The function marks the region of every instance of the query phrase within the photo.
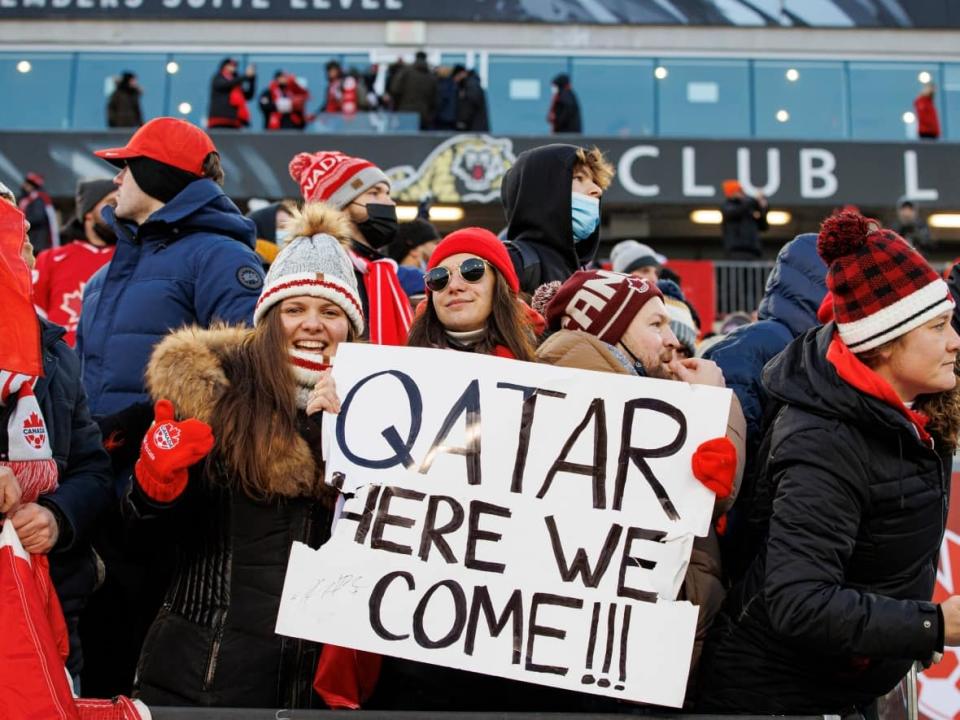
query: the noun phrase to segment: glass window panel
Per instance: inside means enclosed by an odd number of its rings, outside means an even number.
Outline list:
[[[914,115],[913,102],[921,89],[920,74],[926,72],[936,79],[938,75],[937,63],[877,63],[851,62],[849,66],[852,128],[852,138],[866,140],[901,140],[916,138],[916,123],[908,121]],[[939,107],[941,98],[937,98]]]
[[[825,62],[755,61],[754,66],[754,107],[756,136],[765,138],[843,139],[847,134],[846,92],[844,66],[839,62]]]
[[[657,77],[659,133],[666,136],[717,137],[747,137],[751,134],[749,68],[747,61],[725,60],[688,60],[664,59],[658,65]]]
[[[546,118],[550,108],[552,97],[551,81],[557,74],[569,72],[568,59],[560,56],[531,57],[491,55],[488,62],[488,104],[492,132],[502,134],[546,134],[551,131]]]
[[[942,137],[955,141],[960,140],[960,64],[952,64],[944,65],[943,72],[943,82],[937,89],[938,105],[942,110],[940,116]]]
[[[73,119],[73,127],[79,129],[101,129],[107,127],[106,107],[115,86],[115,81],[124,71],[134,72],[143,91],[140,102],[144,121],[163,115],[167,78],[167,58],[166,54],[114,53],[79,53],[77,60],[77,73]]]
[[[652,135],[654,131],[654,61],[648,59],[626,58],[573,58],[572,63],[572,84],[580,102],[584,133],[599,135],[637,136]]]
[[[65,53],[25,53],[0,53],[0,94],[8,101],[0,104],[0,130],[18,129],[27,130],[69,129],[70,125],[71,81],[74,55]]]

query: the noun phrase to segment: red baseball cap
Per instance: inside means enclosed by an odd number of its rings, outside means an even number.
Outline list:
[[[209,136],[200,128],[184,120],[168,117],[160,117],[150,121],[136,131],[125,147],[107,149],[95,151],[95,155],[106,160],[117,167],[124,167],[126,159],[137,157],[146,157],[194,174],[202,177],[204,162],[209,153],[218,151]]]

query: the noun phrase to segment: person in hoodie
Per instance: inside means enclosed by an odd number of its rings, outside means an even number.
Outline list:
[[[553,281],[562,282],[593,259],[599,246],[601,197],[613,178],[613,168],[598,148],[588,149],[568,144],[551,144],[524,151],[506,173],[501,188],[501,199],[508,225],[506,229],[507,246],[520,282],[521,291],[531,295],[540,285]]]
[[[119,239],[112,262],[93,276],[85,289],[77,345],[83,364],[83,380],[94,416],[110,415],[147,399],[142,374],[154,345],[171,330],[186,324],[210,325],[214,322],[249,323],[264,279],[261,264],[254,251],[255,227],[221,190],[223,175],[216,147],[205,132],[184,120],[157,117],[137,131],[125,147],[100,150],[94,154],[121,168],[114,181],[118,185],[117,208],[106,207],[102,215]]]
[[[419,116],[419,130],[432,130],[437,104],[437,79],[429,67],[426,54],[422,51],[417,51],[414,64],[406,67],[393,77],[389,85],[389,92],[395,103],[394,111],[414,113]]]
[[[708,640],[701,669],[700,712],[725,713],[876,716],[875,699],[889,692],[916,662],[936,663],[946,645],[960,645],[960,596],[951,596],[939,604],[930,602],[936,582],[938,556],[946,522],[952,460],[960,424],[960,400],[956,372],[960,338],[950,325],[954,305],[945,282],[901,237],[856,213],[845,212],[824,221],[817,248],[826,265],[835,321],[804,333],[763,369],[763,387],[784,406],[776,417],[761,477],[772,499],[764,543],[744,579],[733,588]]]

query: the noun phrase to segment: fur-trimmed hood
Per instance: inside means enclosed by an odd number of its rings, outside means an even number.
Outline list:
[[[304,237],[311,237],[318,234],[325,234],[330,235],[338,239],[345,250],[350,250],[351,242],[355,239],[353,225],[347,213],[322,202],[311,202],[306,204],[300,209],[294,209],[292,213],[293,220],[286,226],[289,231],[289,238]]]
[[[231,384],[224,371],[223,360],[227,354],[237,350],[254,331],[246,327],[218,326],[207,329],[191,326],[173,332],[156,346],[146,369],[147,388],[153,402],[164,397],[173,403],[178,419],[195,418],[212,425],[218,402],[229,390]],[[318,475],[320,470],[306,441],[298,435],[291,439],[285,452],[274,452],[266,484],[274,494],[291,497],[316,494],[320,482]]]

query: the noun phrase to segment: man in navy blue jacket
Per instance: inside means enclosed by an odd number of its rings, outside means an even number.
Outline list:
[[[231,323],[249,323],[264,279],[261,264],[255,253],[255,226],[221,190],[222,176],[217,150],[205,132],[188,122],[172,118],[156,118],[137,131],[125,147],[98,151],[96,155],[121,168],[114,181],[119,186],[116,210],[105,209],[104,216],[119,237],[113,261],[95,275],[85,288],[77,348],[83,362],[83,381],[94,417],[113,414],[135,403],[147,401],[142,374],[155,344],[171,330],[190,323],[206,326],[219,319]]]

